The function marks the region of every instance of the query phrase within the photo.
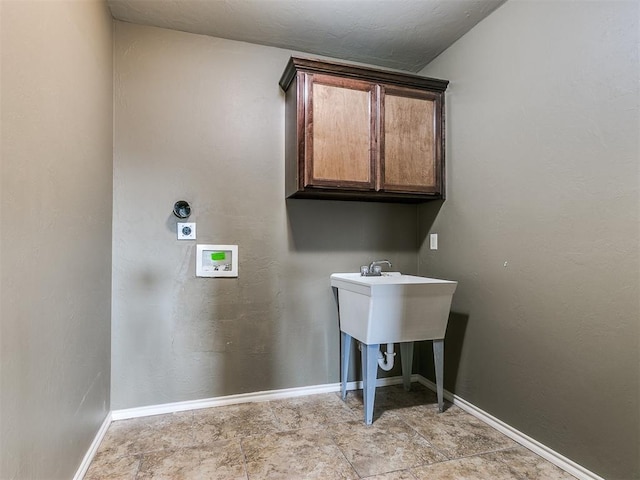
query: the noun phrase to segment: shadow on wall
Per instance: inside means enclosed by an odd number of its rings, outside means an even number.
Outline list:
[[[444,200],[435,200],[419,205],[417,216],[418,226],[418,246],[423,244],[437,217],[444,203]]]
[[[416,205],[349,201],[294,199],[286,199],[290,236],[289,243],[293,251],[363,251],[397,251],[417,253],[416,232]]]
[[[444,388],[450,392],[455,393],[462,351],[466,332],[469,320],[469,315],[465,313],[454,312],[452,311],[449,316],[445,337],[444,368]],[[416,356],[414,359],[419,367],[418,373],[432,381],[435,382],[435,370],[433,358],[432,341],[425,341],[416,345]]]

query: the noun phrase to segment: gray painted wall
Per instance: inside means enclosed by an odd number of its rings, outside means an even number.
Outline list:
[[[446,388],[607,479],[640,479],[639,360],[639,162],[639,2],[532,2],[510,1],[472,30],[421,73],[451,80],[447,98],[448,197],[439,213],[433,205],[419,207],[422,237],[428,230],[439,233],[440,250],[431,252],[426,241],[420,248],[420,273],[460,280],[447,335]]]
[[[284,97],[277,84],[291,51],[149,27],[115,22],[115,91],[112,406],[116,409],[339,381],[339,330],[329,280],[331,272],[358,271],[359,266],[377,258],[390,258],[400,271],[417,271],[417,210],[416,206],[284,199]],[[195,279],[195,241],[177,241],[172,206],[179,198],[190,202],[194,211],[190,220],[197,222],[198,244],[239,244],[239,277],[235,279]]]
[[[334,271],[353,271],[373,258],[388,257],[405,273],[419,272],[460,280],[447,340],[447,388],[606,478],[638,478],[639,431],[638,284],[638,4],[634,2],[509,2],[436,60],[422,73],[452,80],[448,96],[448,200],[442,205],[409,206],[283,199],[283,97],[276,84],[290,52],[160,29],[116,23],[116,96],[113,315],[113,409],[261,390],[338,382],[338,329],[327,276]],[[112,31],[109,15],[100,2],[1,2],[2,50],[1,158],[0,309],[0,429],[0,478],[70,478],[109,409],[109,315],[111,248]],[[194,242],[176,242],[171,206],[180,197],[192,202],[200,243],[237,243],[240,247],[239,279],[194,279]],[[432,253],[423,242],[428,230],[440,233],[440,250]]]
[[[104,2],[76,2],[4,1],[0,3],[1,29],[1,106],[0,283],[0,479],[68,479],[73,476],[109,410],[112,177],[112,75],[113,25]]]

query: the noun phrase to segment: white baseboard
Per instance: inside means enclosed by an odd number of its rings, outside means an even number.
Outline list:
[[[82,480],[84,477],[105,435],[111,423],[112,419],[111,412],[109,412],[105,418],[84,457],[72,480]]]
[[[146,406],[126,409],[114,410],[106,420],[114,421],[163,414],[251,402],[261,402],[287,398],[340,391],[340,383],[328,384],[232,395],[197,400]],[[538,455],[581,480],[605,480],[599,476],[498,419],[463,399],[445,390],[444,395],[447,400],[476,417]],[[79,470],[73,480],[81,480],[109,424],[103,426],[94,441],[95,449],[88,452],[83,463],[87,465]],[[423,376],[414,374],[411,378],[413,382],[418,382],[435,392],[437,386]],[[388,377],[377,379],[377,386],[393,385],[402,383],[402,377]],[[347,391],[362,389],[362,382],[347,382]]]
[[[195,400],[115,410],[111,414],[114,421],[162,414],[166,414],[234,404],[270,401],[280,399],[317,394],[336,392],[340,391],[341,383],[328,384],[249,393]],[[402,377],[377,378],[376,386],[384,386],[402,383]],[[348,391],[362,389],[362,381],[356,382],[347,382]],[[413,376],[412,381],[418,381],[418,376]]]
[[[541,457],[581,480],[606,480],[601,477],[551,449],[539,442],[477,407],[460,397],[444,389],[444,397],[455,405],[479,419]],[[435,383],[420,375],[417,375],[417,381],[431,390],[436,391],[436,387]]]

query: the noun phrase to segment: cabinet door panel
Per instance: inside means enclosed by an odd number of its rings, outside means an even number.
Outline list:
[[[381,158],[381,186],[385,191],[412,192],[439,192],[440,180],[441,131],[437,123],[439,104],[439,97],[433,94],[403,89],[386,88],[383,97],[383,119],[381,138],[382,147]]]
[[[374,105],[375,88],[370,83],[310,74],[308,85],[309,110],[307,114],[307,156],[308,160],[305,186],[334,187],[348,186],[353,188],[370,189],[374,188],[375,130],[373,124],[372,109]]]

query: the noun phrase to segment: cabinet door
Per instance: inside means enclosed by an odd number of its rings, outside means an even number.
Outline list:
[[[383,86],[381,95],[380,172],[380,188],[385,191],[441,194],[443,149],[442,140],[442,94],[392,86]]]
[[[375,189],[377,152],[375,118],[373,114],[376,104],[376,85],[369,82],[318,74],[308,74],[306,78],[305,145],[304,187],[337,188],[345,188],[363,190]]]

